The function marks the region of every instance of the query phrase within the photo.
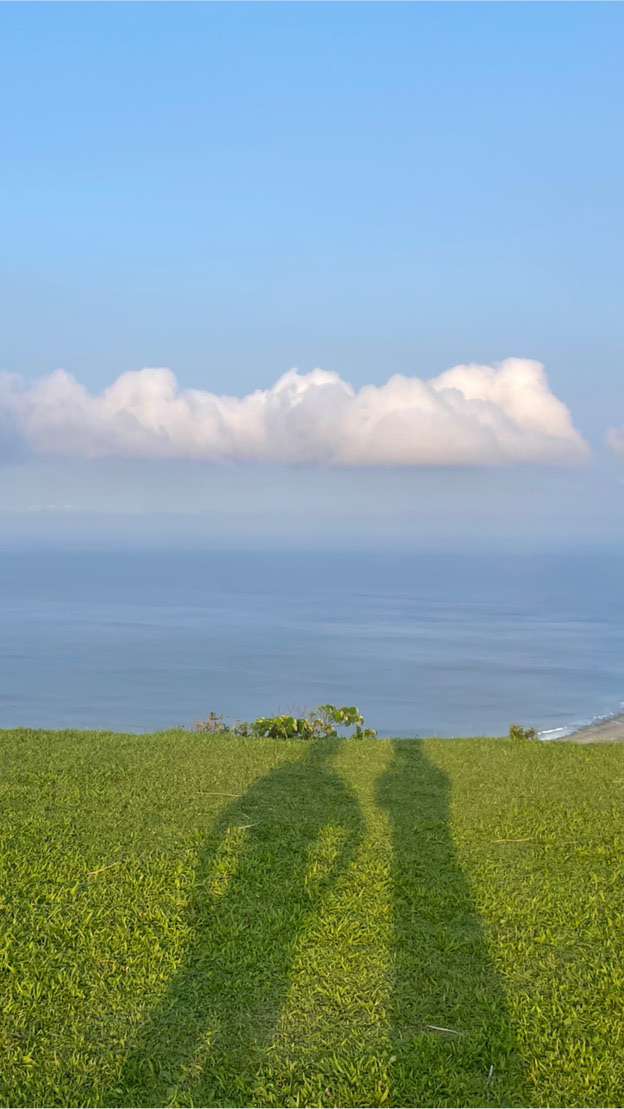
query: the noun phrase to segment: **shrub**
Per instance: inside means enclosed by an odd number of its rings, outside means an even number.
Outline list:
[[[364,727],[364,718],[354,706],[337,707],[325,703],[302,717],[283,715],[272,717],[258,717],[254,722],[244,722],[236,721],[232,724],[228,724],[222,715],[211,712],[206,720],[197,721],[194,727],[196,731],[216,735],[231,734],[237,736],[252,736],[285,739],[296,738],[305,739],[338,738],[338,728],[354,728],[348,738],[367,739],[376,737],[376,730]]]
[[[532,727],[528,728],[524,728],[520,725],[515,723],[510,725],[509,732],[509,739],[514,740],[538,740],[538,735],[536,729]]]

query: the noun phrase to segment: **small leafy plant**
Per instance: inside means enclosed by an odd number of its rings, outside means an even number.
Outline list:
[[[347,738],[364,739],[376,738],[376,730],[364,726],[364,719],[355,706],[338,707],[328,704],[319,706],[304,716],[281,715],[273,717],[259,717],[253,722],[235,721],[229,725],[223,715],[211,712],[206,720],[196,721],[195,731],[216,735],[252,736],[285,739],[297,738],[304,739],[337,738],[339,734],[338,728],[354,728]]]
[[[538,735],[536,729],[531,727],[529,728],[524,728],[518,724],[514,723],[510,725],[508,738],[512,740],[529,741],[538,740]]]

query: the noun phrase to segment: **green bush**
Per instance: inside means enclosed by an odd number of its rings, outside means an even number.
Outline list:
[[[538,735],[536,729],[532,727],[528,728],[524,728],[520,725],[515,723],[510,725],[509,732],[509,739],[514,740],[538,740]]]
[[[258,717],[254,722],[244,722],[238,721],[228,724],[223,715],[211,712],[207,719],[195,722],[195,731],[216,735],[254,736],[281,739],[299,738],[304,739],[338,738],[338,728],[354,728],[347,738],[368,739],[376,738],[376,730],[364,727],[364,719],[355,706],[337,707],[329,704],[325,704],[300,717],[281,715],[274,717]]]

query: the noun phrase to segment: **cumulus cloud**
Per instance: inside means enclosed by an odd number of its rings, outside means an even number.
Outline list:
[[[249,460],[274,463],[340,466],[492,466],[519,463],[570,463],[586,458],[589,448],[574,427],[567,407],[552,393],[542,364],[534,361],[510,358],[495,366],[459,365],[429,380],[396,375],[380,386],[366,385],[357,390],[335,373],[318,370],[303,374],[291,369],[271,387],[239,398],[179,387],[175,376],[169,369],[148,369],[125,373],[100,394],[94,394],[61,369],[26,386],[18,377],[0,374],[0,417],[21,436],[29,450],[41,456],[93,459],[107,457],[214,460]]]
[[[622,458],[624,458],[624,426],[610,429],[607,433],[607,442],[610,447],[616,454]]]

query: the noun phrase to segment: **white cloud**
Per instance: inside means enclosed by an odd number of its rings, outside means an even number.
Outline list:
[[[367,385],[357,390],[334,373],[317,370],[301,375],[294,369],[283,375],[273,387],[239,398],[193,389],[180,389],[173,373],[166,369],[147,369],[123,374],[101,394],[93,395],[70,375],[59,370],[28,385],[12,375],[0,375],[0,420],[20,435],[30,451],[42,456],[89,458],[126,457],[214,460],[249,460],[287,464],[346,466],[492,466],[519,463],[570,463],[586,458],[590,450],[574,427],[567,407],[551,392],[542,364],[524,359],[508,359],[496,366],[460,365],[430,380],[395,375],[381,386]]]
[[[614,452],[621,457],[624,458],[624,426],[610,429],[607,433],[607,443]]]

